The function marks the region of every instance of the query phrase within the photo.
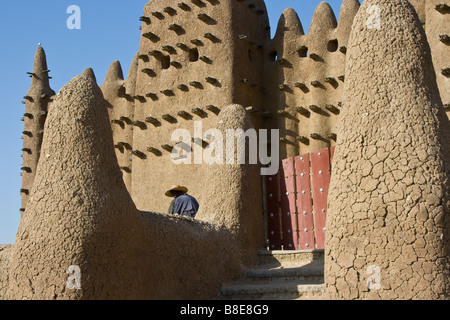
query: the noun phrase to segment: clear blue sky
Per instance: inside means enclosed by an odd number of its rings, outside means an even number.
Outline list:
[[[28,90],[32,80],[25,73],[32,71],[34,55],[40,42],[46,51],[48,64],[52,78],[50,85],[56,93],[73,77],[83,72],[85,68],[92,66],[100,86],[111,63],[115,60],[120,60],[126,77],[132,59],[139,48],[140,34],[139,27],[141,23],[139,19],[148,0],[69,0],[4,0],[0,12],[0,89],[1,103],[0,131],[2,151],[0,161],[2,176],[0,183],[0,244],[14,243],[15,236],[20,220],[21,158],[23,124],[20,120],[24,112],[24,106],[21,102]],[[317,0],[266,0],[273,34],[275,32],[279,17],[286,8],[290,7],[296,10],[302,22],[305,33],[308,30],[314,10],[321,1]],[[77,5],[81,10],[81,30],[69,30],[66,23],[70,15],[65,12],[70,5]],[[337,18],[343,0],[329,0]]]

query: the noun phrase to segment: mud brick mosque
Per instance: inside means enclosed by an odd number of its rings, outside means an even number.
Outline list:
[[[273,39],[264,0],[151,0],[145,7],[141,18],[141,43],[125,79],[120,62],[114,61],[100,87],[92,69],[85,70],[56,93],[51,89],[44,48],[38,47],[31,76],[31,87],[25,97],[21,220],[14,245],[0,246],[0,299],[205,299],[226,298],[230,288],[252,274],[276,274],[292,269],[295,276],[315,276],[313,283],[295,286],[298,296],[334,299],[449,299],[450,287],[449,119],[446,112],[450,112],[450,0],[343,0],[338,19],[325,1],[316,8],[307,35],[295,11],[287,8],[280,19]],[[224,133],[228,129],[279,129],[280,160],[294,162],[306,155],[326,154],[329,158],[328,181],[319,191],[309,191],[310,210],[301,210],[301,176],[316,177],[314,167],[303,172],[296,165],[290,174],[282,165],[277,180],[261,175],[260,164],[209,164],[176,165],[170,157],[175,144],[170,138],[175,129],[189,129],[194,137],[194,124],[201,120],[203,131],[214,128]],[[170,200],[164,194],[174,184],[185,185],[201,205],[196,220],[166,215]],[[317,226],[319,196],[326,189],[323,226]],[[283,193],[290,194],[287,211],[292,225],[284,228]],[[70,270],[78,270],[79,285],[69,286]],[[191,141],[205,149],[212,141]],[[274,264],[263,271],[262,257]],[[298,185],[282,185],[291,175]],[[277,181],[277,193],[272,193],[269,181]],[[306,218],[315,221],[310,228],[302,226]],[[322,232],[323,248],[314,240]],[[281,257],[288,257],[291,268],[284,266]],[[234,286],[236,297],[245,292]],[[312,240],[302,240],[310,232]],[[287,284],[274,293],[282,293]]]

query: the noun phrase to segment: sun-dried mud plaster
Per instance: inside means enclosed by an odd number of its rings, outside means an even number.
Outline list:
[[[328,292],[332,298],[440,298],[448,296],[447,200],[448,122],[444,110],[448,110],[449,0],[413,0],[414,9],[406,0],[374,1],[343,0],[338,18],[325,1],[316,8],[307,34],[295,10],[288,8],[281,14],[273,39],[264,0],[151,0],[143,9],[139,49],[130,65],[125,79],[120,61],[113,62],[100,88],[90,68],[67,84],[56,97],[51,85],[44,48],[36,50],[31,87],[25,98],[22,179],[22,217],[15,245],[1,252],[0,299],[7,297],[9,287],[12,299],[207,298],[215,296],[220,285],[238,276],[242,266],[249,265],[256,259],[256,249],[264,247],[262,180],[257,165],[178,165],[172,161],[173,131],[186,129],[194,139],[187,145],[207,153],[208,138],[195,139],[195,131],[200,123],[203,133],[210,129],[279,129],[280,160],[337,145],[329,204],[326,275]],[[185,185],[201,205],[196,222],[152,212],[166,212],[171,200],[164,193],[173,184]],[[81,289],[68,289],[67,279],[81,271]],[[69,287],[79,285],[74,278]],[[12,264],[7,258],[13,252]]]
[[[448,160],[448,121],[439,96],[429,48],[424,31],[412,6],[406,0],[366,0],[355,18],[348,46],[344,107],[338,127],[339,139],[333,164],[327,223],[325,264],[327,293],[331,299],[432,299],[449,298],[449,238],[448,173],[450,168]]]
[[[21,220],[16,239],[9,275],[9,299],[172,299],[205,298],[215,294],[222,283],[233,279],[240,273],[240,253],[233,235],[223,227],[200,222],[137,210],[124,184],[121,171],[115,157],[107,103],[98,87],[92,69],[87,69],[83,74],[75,78],[65,86],[55,98],[46,123],[46,133],[42,147],[42,153],[28,207]]]

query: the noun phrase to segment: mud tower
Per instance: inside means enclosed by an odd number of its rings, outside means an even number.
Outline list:
[[[68,83],[57,95],[51,90],[44,50],[39,46],[35,57],[31,88],[25,97],[22,204],[22,216],[13,251],[7,286],[2,282],[0,295],[15,299],[208,299],[215,296],[222,285],[241,276],[244,268],[255,265],[257,249],[267,248],[264,231],[264,180],[260,173],[261,165],[239,164],[218,165],[206,163],[202,156],[215,141],[209,130],[279,129],[280,161],[336,146],[328,206],[325,246],[327,297],[339,299],[376,299],[447,298],[449,293],[448,140],[449,68],[448,64],[449,0],[365,0],[361,8],[358,0],[343,0],[338,20],[328,3],[322,2],[316,9],[307,34],[295,10],[285,9],[272,39],[264,0],[195,0],[183,1],[151,0],[143,10],[139,51],[134,55],[126,79],[119,61],[114,61],[100,87],[91,68]],[[185,185],[201,204],[197,221],[165,215],[170,202],[164,192],[173,184]],[[178,128],[189,136],[178,162],[172,160],[172,152],[180,139]],[[79,270],[82,288],[66,285],[67,274]]]
[[[339,139],[334,160],[329,199],[329,214],[327,218],[326,261],[326,284],[329,297],[345,299],[430,299],[449,298],[449,223],[448,174],[449,130],[448,121],[439,95],[429,46],[423,29],[413,7],[405,0],[365,0],[355,19],[348,47],[344,108],[338,127]],[[375,8],[379,14],[379,23],[370,23],[370,8]]]
[[[24,212],[31,190],[35,176],[40,154],[41,147],[44,131],[44,125],[46,120],[49,102],[51,98],[56,93],[50,88],[49,81],[50,77],[47,65],[46,56],[43,48],[39,46],[35,56],[33,71],[28,73],[32,80],[31,86],[27,94],[24,98],[25,112],[21,120],[24,121],[23,142],[22,156],[23,160],[22,168],[22,190],[21,188],[22,201],[21,212]]]

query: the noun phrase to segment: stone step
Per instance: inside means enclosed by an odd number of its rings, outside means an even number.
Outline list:
[[[245,271],[241,280],[237,282],[231,283],[223,286],[220,291],[219,300],[223,299],[230,300],[276,300],[321,299],[325,290],[324,281],[324,250],[277,251],[260,250],[258,253],[258,265],[251,269]]]
[[[271,268],[285,266],[289,267],[297,265],[298,266],[314,262],[320,263],[324,264],[324,250],[319,250],[316,249],[312,250],[300,250],[296,251],[280,250],[278,251],[260,250],[257,252],[258,256],[259,265],[264,267]]]
[[[293,280],[297,279],[301,283],[323,283],[324,275],[324,271],[323,264],[317,263],[311,263],[302,266],[296,267],[282,267],[271,269],[262,268],[254,269],[250,269],[245,272],[244,276],[246,281],[253,282],[270,282],[276,280]]]
[[[324,284],[299,284],[298,280],[277,280],[270,283],[238,283],[232,284],[222,287],[220,294],[222,299],[233,300],[262,300],[266,299],[275,300],[318,299],[321,299],[325,289]]]

